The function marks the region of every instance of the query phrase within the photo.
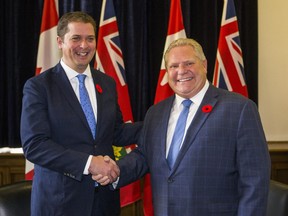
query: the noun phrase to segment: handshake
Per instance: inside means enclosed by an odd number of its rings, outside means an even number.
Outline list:
[[[103,186],[109,184],[110,184],[116,181],[120,174],[120,170],[115,161],[108,156],[93,156],[89,167],[89,173],[92,174],[92,179],[96,181]]]

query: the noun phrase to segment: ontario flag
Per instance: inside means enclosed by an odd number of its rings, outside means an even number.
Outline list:
[[[164,52],[165,52],[171,42],[177,39],[182,38],[186,38],[186,35],[184,27],[182,13],[181,4],[181,0],[171,0],[170,7],[169,19],[167,35],[165,43]],[[174,94],[168,83],[168,76],[165,67],[164,56],[163,56],[159,75],[157,87],[155,96],[154,103],[155,104],[165,99]],[[152,195],[150,178],[150,174],[146,174],[144,178],[143,202],[144,216],[152,216],[154,215],[152,199]]]
[[[112,77],[116,83],[118,95],[118,102],[123,115],[124,122],[133,122],[132,112],[130,103],[130,99],[126,82],[125,69],[121,47],[117,22],[113,1],[114,0],[103,0],[102,5],[99,30],[98,35],[96,56],[95,67],[96,68]],[[128,205],[140,199],[141,199],[140,182],[139,180],[120,189],[120,195],[121,207]],[[137,146],[135,144],[125,147],[119,147],[113,146],[116,160],[118,160],[122,157],[130,152],[130,151]]]
[[[236,92],[248,97],[248,92],[245,80],[244,71],[244,66],[240,41],[240,37],[238,27],[237,17],[236,16],[234,2],[233,0],[224,0],[224,4],[223,9],[219,39],[215,65],[213,79],[213,85],[220,88],[226,89],[230,91]]]
[[[56,39],[57,37],[57,25],[59,17],[58,14],[58,0],[44,0],[43,10],[42,14],[42,18],[40,34],[39,41],[37,58],[36,75],[37,75],[46,70],[56,65],[59,61],[61,57],[61,52],[59,51]],[[34,175],[34,164],[27,160],[26,159],[25,170],[25,180],[32,180]]]

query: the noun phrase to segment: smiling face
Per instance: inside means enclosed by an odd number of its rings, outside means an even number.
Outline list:
[[[68,30],[66,34],[62,38],[58,36],[57,38],[58,46],[62,51],[63,55],[62,60],[71,68],[79,73],[83,73],[92,59],[95,53],[96,47],[96,40],[94,28],[91,23],[75,22],[70,22],[68,25]]]
[[[175,93],[180,96],[184,98],[190,98],[196,95],[203,87],[205,85],[207,72],[207,63],[206,59],[202,60],[201,61],[194,49],[191,45],[179,45],[181,46],[176,46],[172,48],[167,52],[166,57],[166,68],[168,75],[168,81],[170,86]]]

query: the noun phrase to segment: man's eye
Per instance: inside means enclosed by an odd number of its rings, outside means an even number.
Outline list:
[[[80,38],[78,37],[72,37],[72,41],[79,41]]]
[[[88,39],[89,42],[92,42],[96,39],[93,37],[89,38]]]
[[[170,69],[174,69],[178,68],[178,65],[172,65],[171,64]]]

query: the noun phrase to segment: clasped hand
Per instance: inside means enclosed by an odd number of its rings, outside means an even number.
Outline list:
[[[115,161],[108,156],[93,156],[90,164],[89,171],[92,175],[92,179],[98,182],[99,184],[104,185],[106,185],[115,182],[120,174],[120,170]]]

